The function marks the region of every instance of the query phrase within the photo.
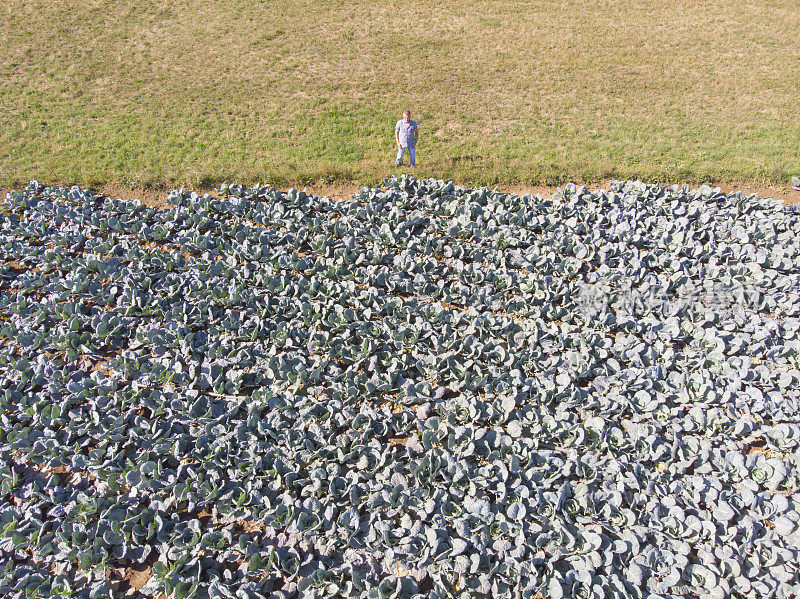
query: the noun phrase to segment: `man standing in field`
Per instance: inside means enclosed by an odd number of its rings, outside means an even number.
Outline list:
[[[418,138],[418,128],[417,123],[410,118],[411,114],[409,110],[405,110],[403,114],[403,118],[396,123],[395,134],[398,150],[396,160],[396,166],[400,165],[403,156],[406,150],[409,152],[411,168],[415,166],[415,149]]]

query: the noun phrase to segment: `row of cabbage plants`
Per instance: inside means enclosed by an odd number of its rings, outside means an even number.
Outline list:
[[[267,187],[222,186],[217,197],[175,190],[164,209],[34,183],[5,197],[0,231],[0,591],[4,596],[110,596],[130,590],[130,569],[149,567],[150,581],[131,590],[140,596],[276,598],[338,596],[401,597],[788,597],[800,594],[800,511],[794,494],[800,482],[800,213],[775,201],[712,189],[616,182],[600,193],[571,185],[549,199],[403,177],[341,201]]]

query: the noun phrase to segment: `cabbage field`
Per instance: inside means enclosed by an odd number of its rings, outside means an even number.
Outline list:
[[[635,597],[797,597],[800,587],[800,211],[773,200],[713,189],[617,182],[597,193],[571,184],[551,198],[522,196],[403,176],[343,201],[266,187],[221,186],[217,197],[175,190],[164,209],[35,183],[4,198],[0,237],[0,593],[4,597],[210,597],[214,598],[407,597]]]

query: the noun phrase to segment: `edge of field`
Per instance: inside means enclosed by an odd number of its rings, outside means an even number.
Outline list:
[[[129,201],[139,199],[144,205],[162,208],[168,206],[168,197],[171,189],[148,189],[111,183],[91,189],[108,197]],[[725,193],[741,191],[747,195],[754,194],[762,198],[770,197],[781,201],[788,206],[800,203],[800,191],[786,186],[767,186],[755,184],[737,184],[716,183],[709,185],[713,188],[718,187]],[[308,193],[319,196],[326,196],[332,199],[348,200],[363,187],[354,181],[347,182],[329,183],[320,182],[301,187]],[[504,193],[539,195],[550,198],[560,187],[556,186],[498,185],[493,187]],[[608,190],[610,179],[586,186],[590,191]],[[195,191],[201,195],[206,193],[215,194],[217,190],[212,188],[185,186],[186,190]],[[4,198],[11,189],[0,188],[0,198]],[[693,184],[693,188],[699,187]]]

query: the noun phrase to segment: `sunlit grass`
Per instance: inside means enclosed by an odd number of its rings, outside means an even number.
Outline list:
[[[15,186],[30,179],[95,184],[112,181],[143,186],[212,185],[225,180],[287,184],[343,180],[375,183],[393,171],[393,125],[403,108],[410,107],[421,127],[417,175],[454,178],[466,183],[558,183],[617,177],[673,182],[746,181],[781,182],[800,171],[800,104],[797,100],[800,23],[795,0],[748,4],[732,0],[703,3],[680,0],[612,1],[603,3],[536,0],[529,2],[319,2],[288,0],[281,2],[31,2],[5,1],[8,20],[0,37],[0,186]]]

